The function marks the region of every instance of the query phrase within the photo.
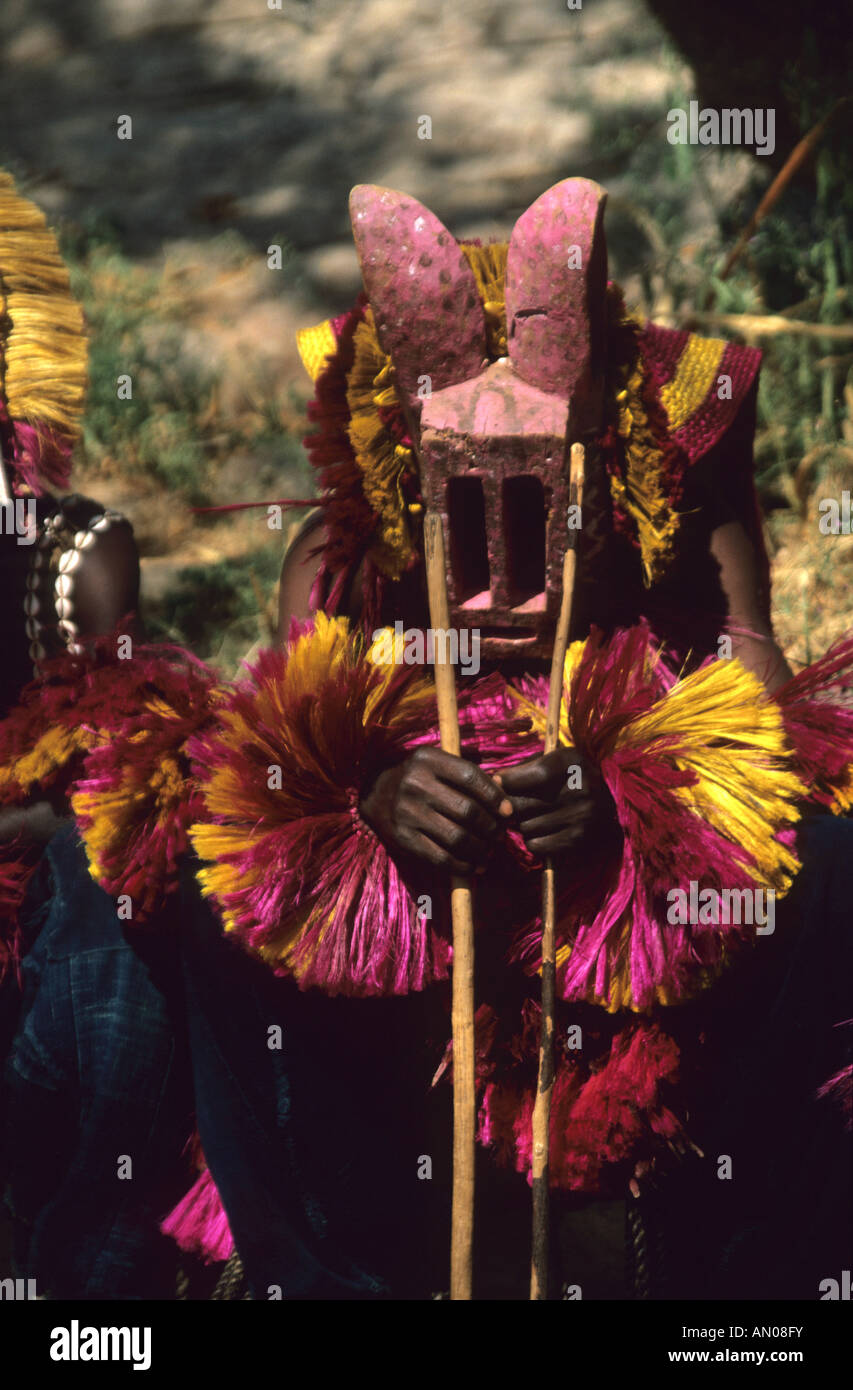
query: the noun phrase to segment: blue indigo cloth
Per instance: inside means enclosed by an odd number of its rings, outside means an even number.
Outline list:
[[[48,846],[28,898],[23,929],[32,943],[23,964],[23,994],[5,1031],[13,1033],[3,1075],[0,1141],[6,1202],[12,1220],[14,1261],[19,1274],[36,1279],[37,1292],[55,1298],[119,1299],[174,1296],[176,1257],[175,1244],[159,1234],[158,1223],[187,1186],[187,1166],[182,1154],[191,1129],[191,1091],[174,932],[138,931],[118,919],[115,902],[93,882],[73,825],[59,831]]]
[[[449,1087],[431,1099],[429,1082],[436,1063],[425,1042],[422,1019],[410,998],[354,1000],[301,992],[224,936],[188,873],[180,920],[197,1123],[206,1158],[223,1200],[254,1298],[368,1299],[426,1297],[446,1283],[446,1222],[450,1164],[440,1149],[449,1142]],[[441,1270],[432,1273],[430,1240],[437,1223],[441,1244]]]

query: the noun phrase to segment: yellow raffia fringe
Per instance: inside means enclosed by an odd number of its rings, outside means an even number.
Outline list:
[[[143,779],[136,770],[129,771],[113,789],[100,789],[96,792],[76,791],[71,798],[71,807],[78,820],[81,835],[87,854],[89,871],[93,879],[100,883],[109,877],[105,858],[124,843],[143,818],[148,821],[152,814],[160,821],[171,813],[174,807],[190,795],[191,779],[183,769],[174,753],[164,753]],[[165,723],[176,718],[173,705],[155,693],[144,701],[143,710],[157,716]],[[143,728],[126,736],[129,743],[140,744],[153,737],[152,730]],[[214,708],[226,698],[227,687],[214,687],[209,693],[210,707]],[[113,736],[109,731],[101,729],[97,741],[103,742]]]
[[[298,764],[297,752],[290,743],[288,713],[306,699],[315,708],[323,685],[334,681],[341,672],[368,658],[361,634],[350,631],[347,618],[330,618],[318,611],[313,629],[301,635],[291,646],[280,681],[273,685],[267,682],[255,690],[255,717],[248,721],[239,710],[223,710],[220,716],[220,734],[226,744],[241,747],[258,743],[260,726],[277,729],[276,742],[262,749],[266,761],[284,766]],[[246,823],[255,825],[261,833],[267,828],[259,817],[257,797],[230,765],[222,762],[213,768],[201,788],[207,810],[212,815],[222,815],[239,824],[194,823],[189,832],[194,848],[205,865],[196,874],[203,893],[221,903],[225,930],[234,930],[234,918],[224,907],[225,898],[239,889],[258,886],[268,870],[259,866],[254,872],[242,863],[229,862],[229,857],[243,855],[246,845]],[[372,680],[366,692],[361,720],[366,727],[397,671],[396,663],[371,661]],[[395,705],[395,715],[401,719],[414,710],[433,711],[435,690],[429,680],[421,678],[410,681]],[[318,908],[308,907],[269,949],[269,959],[291,960],[289,953],[306,927],[314,925]]]
[[[559,724],[559,738],[561,743],[569,747],[574,747],[569,725],[569,714],[567,694],[570,690],[574,676],[586,646],[586,640],[572,642],[568,647],[564,662],[563,692],[561,700]],[[518,709],[519,715],[527,717],[530,721],[532,731],[544,737],[547,720],[546,709],[509,684],[507,689]]]
[[[243,854],[246,843],[245,832],[233,828],[195,823],[189,828],[191,841],[199,858],[207,862],[205,867],[198,870],[196,876],[204,896],[214,899],[219,905],[225,932],[233,931],[235,927],[235,918],[224,906],[225,897],[239,886],[250,888],[257,887],[262,877],[260,869],[253,871],[245,866],[242,873],[237,873],[235,866],[227,861],[227,856]]]
[[[642,747],[652,754],[655,742],[678,745],[670,755],[676,768],[693,772],[698,780],[689,787],[674,788],[672,793],[740,850],[734,857],[759,888],[772,888],[779,899],[786,894],[800,866],[797,856],[774,838],[780,829],[796,824],[800,817],[796,802],[808,792],[793,770],[780,709],[766,694],[763,684],[736,659],[717,661],[679,681],[647,711],[631,720],[618,735],[614,748]],[[604,998],[591,990],[587,1000],[612,1012],[639,1011],[632,995],[630,975],[631,914],[627,912],[619,925],[620,937],[609,968],[609,994]],[[586,643],[577,641],[567,650],[560,721],[560,742],[572,747],[566,697]],[[695,997],[720,977],[731,957],[724,944],[718,966],[697,968],[690,997]],[[533,730],[544,734],[546,712],[510,687],[520,712],[530,718]],[[673,1005],[684,999],[662,983],[654,992],[658,1005]],[[557,969],[567,962],[573,947],[566,943],[557,949]],[[647,673],[657,657],[650,651],[646,655]]]
[[[570,728],[570,714],[567,697],[586,647],[586,639],[573,642],[568,646],[564,660],[563,689],[560,712],[559,736],[562,743],[570,747],[575,745]],[[547,721],[545,709],[511,686],[507,686],[520,714],[529,718],[534,732],[544,735]],[[647,645],[643,654],[643,677],[646,681],[652,674],[659,660],[659,653]]]
[[[123,843],[138,825],[141,808],[148,819],[148,797],[153,797],[154,813],[158,818],[170,810],[188,794],[189,784],[175,757],[166,755],[152,771],[145,783],[141,783],[135,774],[128,773],[115,788],[96,792],[75,792],[71,798],[71,806],[75,816],[87,827],[80,832],[87,853],[90,875],[98,883],[109,877],[105,856],[116,851],[117,843]],[[140,742],[151,735],[147,730],[132,736],[132,741]]]
[[[231,827],[194,824],[190,832],[193,845],[199,858],[208,862],[205,867],[197,871],[197,880],[204,895],[217,902],[224,930],[232,933],[237,927],[237,918],[225,907],[226,897],[240,889],[261,888],[269,866],[247,867],[244,863],[240,869],[229,861],[229,856],[243,856],[246,846],[246,827]],[[274,941],[255,948],[264,961],[275,966],[285,965],[297,981],[310,966],[311,958],[295,959],[295,950],[303,934],[312,928],[318,911],[310,904],[294,913],[286,927],[282,926]],[[318,950],[323,940],[320,933],[316,944]]]
[[[353,336],[354,360],[347,381],[347,400],[351,416],[348,431],[358,467],[362,471],[365,496],[379,519],[378,536],[372,556],[380,569],[393,580],[398,579],[414,558],[414,541],[409,520],[410,510],[407,506],[402,487],[402,474],[415,468],[412,448],[398,443],[382,421],[379,408],[399,405],[390,358],[380,347],[372,311],[369,307]]]
[[[662,474],[662,452],[649,425],[642,399],[644,376],[642,361],[637,361],[623,389],[617,393],[617,432],[624,442],[626,461],[626,475],[624,479],[613,473],[609,479],[613,503],[633,518],[637,530],[645,583],[647,587],[661,578],[672,558],[679,520],[666,495]]]
[[[851,764],[844,782],[836,784],[832,788],[834,797],[831,809],[833,814],[840,815],[853,811],[853,764]]]
[[[16,785],[26,789],[48,780],[77,754],[93,747],[98,736],[82,728],[70,729],[58,724],[47,729],[26,754],[12,762],[0,767],[0,786]]]
[[[705,399],[715,379],[727,345],[724,341],[691,334],[671,379],[661,390],[661,402],[666,412],[670,429],[675,432],[692,416]]]
[[[492,243],[482,247],[463,242],[460,246],[474,275],[486,318],[487,348],[492,361],[507,355],[507,336],[505,288],[508,242]]]
[[[78,437],[87,384],[87,343],[82,311],[71,295],[69,277],[54,236],[47,227],[44,215],[34,204],[19,195],[11,176],[0,170],[0,304],[4,320],[0,325],[0,387],[11,418],[36,425],[45,422],[72,442]]]
[[[310,967],[317,952],[322,944],[326,929],[331,918],[330,914],[324,927],[318,932],[314,949],[309,953],[303,953],[301,960],[296,957],[296,948],[305,932],[312,929],[317,913],[309,908],[298,914],[282,937],[269,945],[261,945],[259,954],[265,962],[274,966],[284,964],[295,980],[300,980]]]
[[[637,528],[646,587],[660,580],[671,561],[680,519],[666,496],[661,468],[662,452],[650,428],[642,399],[644,376],[642,362],[637,360],[616,397],[618,414],[616,429],[624,442],[626,458],[626,475],[624,479],[611,474],[610,483],[612,500],[621,510],[630,514]],[[661,400],[671,432],[679,429],[701,405],[713,383],[726,348],[726,342],[691,334],[672,378],[661,390]]]
[[[787,891],[799,865],[794,854],[774,838],[778,830],[799,820],[796,802],[808,792],[793,770],[780,708],[767,696],[763,683],[736,659],[716,661],[676,683],[663,699],[628,724],[617,737],[616,749],[634,746],[650,747],[654,741],[677,737],[681,751],[672,758],[677,769],[692,771],[698,779],[694,786],[675,788],[672,792],[742,851],[736,856],[743,870],[757,876],[760,886],[774,888],[779,896]],[[748,856],[754,856],[754,869]]]

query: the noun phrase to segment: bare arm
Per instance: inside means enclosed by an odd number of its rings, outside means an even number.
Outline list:
[[[719,569],[719,584],[725,597],[732,640],[732,653],[773,692],[793,675],[773,635],[768,614],[769,607],[766,584],[752,538],[756,525],[756,501],[753,474],[753,450],[757,405],[757,379],[728,432],[692,470],[696,484],[695,503],[708,519],[710,552]]]
[[[114,523],[109,530],[96,534],[95,543],[83,553],[75,578],[74,593],[74,616],[80,630],[80,639],[110,634],[119,621],[129,613],[133,615],[130,635],[142,639],[144,635],[138,613],[140,573],[138,554],[131,525],[125,520]]]
[[[279,611],[277,637],[279,646],[286,645],[292,618],[303,620],[311,616],[314,611],[310,597],[320,566],[320,558],[311,554],[323,541],[322,517],[315,515],[308,518],[288,548],[281,569],[279,593]]]
[[[760,605],[758,571],[754,549],[743,525],[738,521],[729,521],[713,530],[710,539],[711,551],[720,568],[720,582],[728,604],[732,641],[732,653],[773,692],[793,676]]]

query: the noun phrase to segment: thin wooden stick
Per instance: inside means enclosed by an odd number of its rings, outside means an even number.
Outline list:
[[[453,1164],[450,1298],[459,1302],[472,1299],[472,1269],[476,1100],[475,1095],[474,1007],[474,942],[472,892],[468,880],[455,875],[451,880],[451,905],[453,932],[452,1027],[454,1095]],[[424,524],[426,570],[431,624],[434,630],[450,630],[442,520],[436,512],[427,512]],[[440,658],[436,649],[435,680],[442,749],[459,757],[461,748],[455,682],[452,666],[446,661],[446,642]]]
[[[555,903],[555,872],[551,856],[544,863],[542,900],[542,943],[541,1024],[538,1081],[532,1123],[533,1152],[532,1161],[533,1223],[530,1300],[545,1301],[548,1295],[549,1199],[549,1151],[551,1099],[554,1080],[554,1033],[556,977]],[[563,562],[561,603],[552,655],[544,751],[549,754],[558,747],[565,659],[568,643],[576,569],[575,542],[578,530],[569,530],[569,538]],[[584,447],[575,443],[571,450],[570,483],[570,504],[582,506],[584,474]]]
[[[2,444],[0,444],[0,504],[5,504],[13,500],[6,472],[2,449]]]
[[[782,335],[801,336],[843,341],[853,338],[853,324],[825,324],[792,319],[780,315],[730,314],[699,311],[691,311],[683,316],[683,323],[696,322],[713,327],[721,327],[741,334],[746,337],[770,337]]]
[[[719,276],[720,280],[726,280],[761,223],[770,212],[794,176],[816,150],[828,127],[843,108],[853,100],[849,95],[838,99],[825,117],[815,124],[812,128],[797,144],[763,196],[741,233],[734,247],[729,254]]]

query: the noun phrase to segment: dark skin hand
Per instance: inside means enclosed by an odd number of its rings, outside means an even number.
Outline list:
[[[360,804],[361,815],[391,849],[425,860],[438,869],[457,874],[482,873],[500,837],[510,827],[518,830],[530,851],[538,856],[557,855],[563,858],[579,854],[590,836],[612,836],[617,826],[613,804],[603,780],[584,766],[577,752],[564,748],[535,757],[491,778],[473,763],[427,746],[379,776]],[[578,765],[581,769],[580,786],[568,773]]]
[[[496,782],[474,764],[433,747],[420,748],[401,763],[382,772],[359,804],[362,817],[389,847],[405,855],[413,855],[439,869],[461,875],[483,871],[495,845],[512,817],[513,805]]]
[[[575,750],[562,747],[550,753],[539,755],[500,773],[496,779],[511,798],[513,807],[513,826],[519,831],[529,851],[539,856],[577,857],[591,837],[597,841],[618,831],[614,805],[606,785],[596,770],[589,768]]]

